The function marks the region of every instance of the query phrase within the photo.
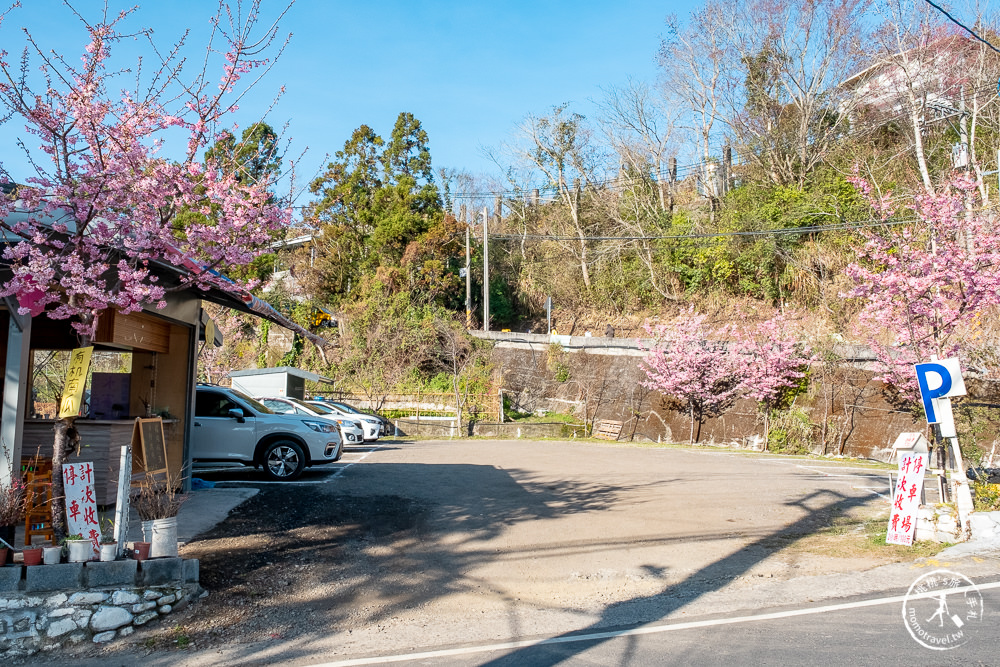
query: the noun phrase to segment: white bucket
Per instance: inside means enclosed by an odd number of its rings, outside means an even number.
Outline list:
[[[117,553],[117,544],[102,544],[100,547],[100,562],[110,562],[115,560]]]
[[[61,559],[62,549],[61,547],[56,546],[54,547],[43,547],[43,564],[50,565],[59,564]]]
[[[150,558],[165,557],[178,557],[177,516],[163,519],[157,519],[152,521],[152,529],[150,553]]]
[[[88,540],[67,540],[68,558],[68,562],[86,562],[92,560],[95,556],[93,543]]]

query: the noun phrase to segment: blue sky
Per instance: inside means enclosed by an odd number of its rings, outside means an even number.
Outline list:
[[[690,0],[666,3],[644,0],[605,2],[556,0],[492,2],[374,0],[367,2],[299,0],[281,23],[282,30],[294,34],[285,54],[242,106],[238,121],[245,125],[262,115],[281,85],[287,90],[267,119],[274,126],[287,125],[294,155],[308,148],[298,174],[307,178],[322,166],[324,155],[338,150],[356,126],[367,124],[386,137],[400,111],[411,111],[428,131],[434,168],[447,167],[476,172],[497,171],[481,150],[512,140],[515,126],[529,113],[542,114],[555,105],[570,101],[573,109],[588,116],[605,88],[625,83],[629,78],[652,81],[657,77],[656,57],[667,13],[687,14],[696,4]],[[42,40],[76,58],[85,41],[71,14],[55,0],[27,0],[24,8],[9,15],[0,31],[5,47],[17,54],[10,43],[15,28],[27,26]],[[195,29],[189,43],[200,48],[214,3],[207,0],[178,0],[168,3],[145,2],[131,25],[154,27],[158,44],[167,45],[187,27]],[[3,161],[16,171],[12,142],[15,128],[5,127],[0,129]],[[103,5],[97,0],[79,0],[79,10],[89,18]],[[284,4],[264,0],[264,16],[272,17]],[[110,0],[112,8],[132,4]]]

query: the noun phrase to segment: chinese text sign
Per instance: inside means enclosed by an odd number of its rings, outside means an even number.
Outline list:
[[[912,546],[915,531],[917,510],[921,500],[924,475],[927,463],[927,455],[923,453],[902,454],[899,459],[898,480],[894,487],[886,543]]]
[[[60,403],[59,418],[74,417],[79,414],[83,394],[86,383],[93,347],[78,348],[73,350],[66,378],[66,382]]]
[[[64,464],[62,469],[66,502],[67,523],[70,536],[78,534],[91,541],[94,548],[95,556],[99,554],[100,534],[100,528],[94,491],[93,464],[85,461],[71,464]]]

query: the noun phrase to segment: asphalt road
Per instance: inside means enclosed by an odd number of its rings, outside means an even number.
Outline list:
[[[989,615],[976,625],[964,624],[963,645],[947,649],[929,648],[917,642],[906,629],[898,596],[883,598],[864,597],[838,601],[834,604],[761,609],[749,616],[711,616],[680,623],[657,624],[541,639],[520,647],[458,646],[430,652],[385,656],[365,662],[347,661],[324,663],[325,667],[343,667],[361,664],[398,664],[452,666],[480,665],[494,667],[544,667],[558,664],[588,666],[628,665],[635,667],[667,665],[878,665],[911,667],[915,665],[996,665],[1000,659],[1000,632],[996,630],[997,612],[1000,608],[1000,583],[979,584]],[[941,637],[956,629],[953,623],[945,622]],[[927,626],[937,629],[936,618]]]

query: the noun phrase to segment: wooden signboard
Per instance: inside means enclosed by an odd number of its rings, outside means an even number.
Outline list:
[[[162,418],[136,418],[132,439],[133,462],[132,466],[133,480],[138,474],[143,478],[147,475],[152,475],[158,479],[170,479]]]
[[[73,350],[66,378],[66,382],[60,404],[59,418],[78,416],[80,412],[82,398],[85,388],[93,347],[78,348]]]

